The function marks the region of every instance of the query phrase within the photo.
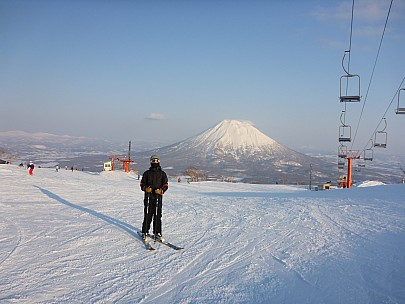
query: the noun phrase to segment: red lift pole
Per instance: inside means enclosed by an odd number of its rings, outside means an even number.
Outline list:
[[[351,188],[352,182],[352,168],[353,160],[360,159],[360,151],[358,150],[349,150],[347,154],[348,168],[346,182],[347,183],[346,186],[347,188]]]
[[[348,165],[347,182],[347,188],[351,188],[352,180],[352,161],[353,159],[351,158],[346,159],[348,160]]]
[[[120,160],[123,164],[123,170],[128,173],[130,171],[129,168],[130,163],[134,161],[130,159],[131,145],[131,141],[129,141],[129,145],[128,154],[126,159],[122,159]]]

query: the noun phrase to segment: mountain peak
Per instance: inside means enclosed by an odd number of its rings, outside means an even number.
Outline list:
[[[234,120],[224,120],[192,139],[197,145],[202,144],[206,145],[208,142],[211,148],[220,149],[224,149],[236,151],[249,149],[251,152],[264,147],[277,145],[276,141],[275,141],[254,127],[252,122],[248,121]]]

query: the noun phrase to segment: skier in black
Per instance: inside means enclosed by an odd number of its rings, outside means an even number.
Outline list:
[[[162,225],[161,221],[162,213],[162,197],[168,188],[168,179],[166,173],[160,168],[160,158],[156,155],[152,155],[150,159],[151,167],[143,174],[140,185],[141,190],[145,192],[144,199],[144,218],[142,228],[142,236],[146,241],[152,220],[153,218],[153,230],[156,240],[164,241],[162,234]]]

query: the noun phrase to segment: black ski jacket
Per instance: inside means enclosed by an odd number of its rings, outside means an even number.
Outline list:
[[[145,171],[142,177],[140,185],[142,191],[144,191],[148,187],[152,188],[153,191],[157,189],[162,189],[164,193],[165,192],[167,191],[168,187],[168,179],[166,173],[162,170],[160,166],[154,168],[150,166],[149,170]]]

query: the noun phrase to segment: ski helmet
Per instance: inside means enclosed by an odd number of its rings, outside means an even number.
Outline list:
[[[150,158],[150,162],[155,162],[159,163],[160,161],[160,160],[159,156],[155,155],[152,155]]]

